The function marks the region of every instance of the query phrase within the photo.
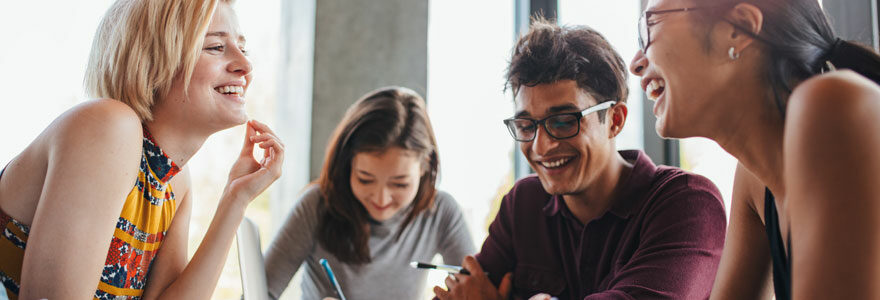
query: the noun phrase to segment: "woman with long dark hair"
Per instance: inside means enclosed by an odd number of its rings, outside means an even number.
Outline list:
[[[302,285],[303,300],[336,296],[318,260],[324,258],[328,260],[346,295],[354,299],[416,299],[425,292],[426,272],[410,268],[410,261],[430,261],[438,253],[447,264],[457,264],[466,256],[476,251],[459,207],[450,195],[435,189],[439,168],[437,147],[432,128],[421,97],[409,89],[390,87],[370,92],[351,106],[331,137],[320,177],[314,184],[306,189],[268,250],[265,259],[270,296],[278,298],[303,262],[306,272]]]
[[[769,298],[773,289],[777,299],[880,299],[880,213],[880,184],[876,183],[880,169],[880,88],[880,59],[873,50],[836,38],[817,0],[725,0],[721,1],[651,0],[640,22],[641,49],[633,60],[630,71],[642,77],[642,87],[655,103],[656,129],[660,135],[671,138],[706,137],[713,139],[741,162],[736,171],[730,224],[724,251],[712,294],[713,299],[746,299]]]

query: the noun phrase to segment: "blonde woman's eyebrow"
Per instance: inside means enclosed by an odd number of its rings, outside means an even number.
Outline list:
[[[213,32],[208,32],[205,37],[219,37],[224,38],[229,36],[229,33],[224,31],[217,31]],[[242,35],[238,35],[238,39],[240,43],[244,43],[246,42],[246,38]]]

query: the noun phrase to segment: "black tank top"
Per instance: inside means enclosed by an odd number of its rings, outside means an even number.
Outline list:
[[[784,246],[774,197],[769,189],[765,188],[765,227],[769,243],[772,261],[773,280],[776,300],[787,300],[791,299],[791,285],[792,281],[790,260],[791,256],[791,251],[790,238],[788,238],[789,242],[789,246],[788,253],[786,253]]]

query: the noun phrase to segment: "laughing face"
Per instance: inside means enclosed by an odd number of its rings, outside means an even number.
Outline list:
[[[351,164],[350,186],[354,195],[365,208],[371,217],[377,221],[386,221],[413,202],[418,191],[422,172],[420,155],[414,152],[397,147],[392,147],[380,152],[362,152],[355,154]]]
[[[725,55],[710,54],[706,49],[705,33],[699,33],[697,28],[703,28],[695,18],[695,14],[702,13],[698,10],[684,12],[680,11],[653,15],[641,25],[648,27],[647,36],[642,36],[643,40],[651,39],[647,51],[638,51],[630,65],[630,71],[641,78],[641,86],[650,100],[654,101],[653,112],[657,118],[655,126],[659,136],[671,138],[681,138],[704,135],[701,131],[706,125],[722,119],[723,109],[716,100],[722,93],[720,87],[726,86],[726,75],[730,61]],[[672,0],[649,0],[646,11],[658,11],[697,7],[702,4],[698,1]]]
[[[559,195],[577,194],[583,192],[607,170],[615,152],[613,139],[614,134],[610,132],[608,119],[600,124],[598,114],[605,114],[607,109],[584,116],[580,121],[578,134],[570,138],[558,139],[550,136],[542,126],[536,130],[535,138],[528,142],[520,142],[520,148],[530,165],[536,172],[545,190],[550,194]],[[578,112],[597,104],[597,100],[578,87],[574,80],[563,80],[549,84],[540,84],[532,87],[522,86],[516,98],[517,117],[539,120],[553,114]]]
[[[245,123],[248,119],[245,109],[245,95],[252,78],[252,65],[246,56],[244,36],[240,34],[235,14],[229,5],[221,2],[217,7],[209,26],[190,80],[189,86],[184,90],[183,79],[178,76],[173,83],[166,101],[173,102],[176,117],[185,119],[193,125],[207,126],[211,130],[216,131]]]

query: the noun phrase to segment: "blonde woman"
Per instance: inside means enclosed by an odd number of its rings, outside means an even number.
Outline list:
[[[208,299],[213,292],[236,229],[249,202],[279,177],[285,148],[265,124],[248,120],[244,108],[244,96],[250,83],[252,67],[244,52],[244,43],[230,1],[117,0],[106,13],[95,37],[86,77],[87,90],[97,99],[78,105],[60,116],[0,172],[0,224],[6,233],[0,238],[0,279],[10,299],[118,299]],[[187,238],[192,202],[187,162],[212,133],[247,122],[247,132],[240,156],[233,166],[213,221],[192,260],[187,262]],[[262,161],[253,159],[254,145],[263,148]]]

